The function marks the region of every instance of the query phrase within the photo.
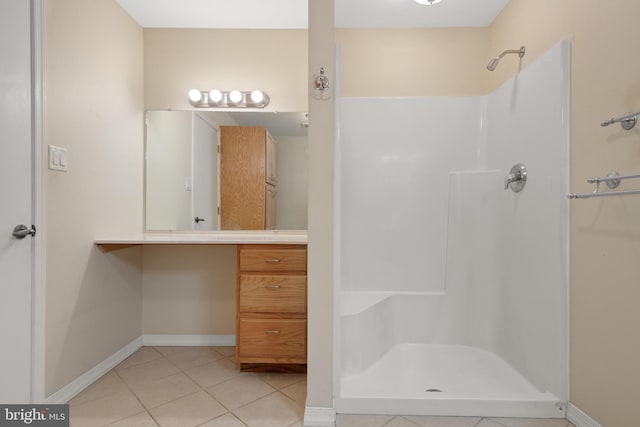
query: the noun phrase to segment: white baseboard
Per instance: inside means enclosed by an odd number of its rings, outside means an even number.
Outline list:
[[[589,416],[571,403],[569,403],[567,407],[567,419],[571,422],[577,427],[602,427],[599,423],[594,420]]]
[[[124,360],[143,346],[143,342],[142,337],[138,337],[115,353],[61,389],[45,399],[45,403],[52,404],[64,404],[119,364]]]
[[[336,423],[336,412],[334,408],[318,407],[305,407],[303,427],[334,427]]]
[[[142,341],[144,346],[236,346],[236,335],[170,335],[166,334],[158,335],[152,335],[146,334],[142,336]]]

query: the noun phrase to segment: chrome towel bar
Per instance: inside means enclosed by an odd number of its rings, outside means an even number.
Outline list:
[[[609,189],[615,189],[620,185],[620,181],[628,179],[636,179],[640,178],[640,174],[626,175],[619,175],[617,171],[612,171],[605,177],[599,177],[586,179],[588,183],[596,184],[595,190],[591,193],[571,193],[566,196],[570,199],[584,199],[596,197],[613,196],[619,195],[617,196],[640,194],[640,190],[610,191],[600,192],[600,183],[604,182]]]
[[[618,196],[629,195],[640,194],[640,190],[631,190],[627,191],[614,191],[610,192],[582,193],[571,193],[566,196],[570,199],[584,199],[596,197],[613,196]]]
[[[605,127],[618,122],[621,123],[622,128],[626,130],[632,129],[636,124],[638,120],[638,116],[640,112],[636,112],[632,113],[629,113],[621,117],[616,118],[614,117],[611,118],[602,122],[600,126]]]

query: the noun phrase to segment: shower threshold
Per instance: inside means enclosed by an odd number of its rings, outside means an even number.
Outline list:
[[[338,413],[409,415],[479,416],[540,417],[552,417],[565,418],[565,404],[552,394],[539,391],[511,366],[493,353],[477,348],[460,345],[401,344],[394,347],[365,371],[357,375],[343,376],[340,382],[339,398],[335,400]]]

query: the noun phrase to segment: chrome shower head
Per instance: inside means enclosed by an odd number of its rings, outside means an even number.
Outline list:
[[[500,59],[499,57],[495,57],[491,59],[486,68],[490,71],[494,71],[498,64]]]
[[[510,54],[517,54],[521,58],[524,56],[525,52],[525,48],[523,45],[520,49],[516,50],[507,50],[503,52],[498,56],[491,59],[486,68],[490,71],[494,71],[496,68],[499,62],[505,55]]]

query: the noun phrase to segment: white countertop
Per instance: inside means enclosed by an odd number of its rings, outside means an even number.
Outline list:
[[[104,250],[109,246],[113,246],[110,250],[131,246],[150,244],[157,244],[168,245],[177,244],[182,245],[205,244],[307,244],[307,230],[266,230],[246,231],[222,230],[220,231],[191,231],[169,232],[148,232],[97,238],[93,242]]]

